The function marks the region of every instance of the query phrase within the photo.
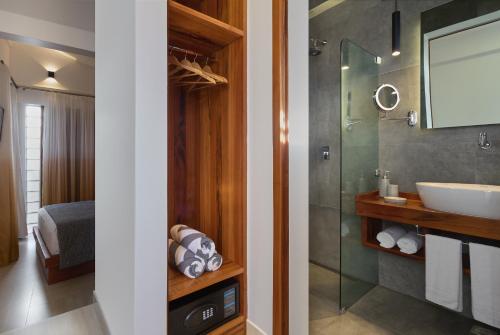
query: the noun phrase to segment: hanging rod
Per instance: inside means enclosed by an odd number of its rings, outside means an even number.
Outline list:
[[[192,56],[205,58],[206,60],[214,62],[216,60],[215,59],[209,56],[204,55],[200,53],[186,49],[175,46],[169,44],[168,47],[168,48],[171,52],[174,51],[178,52],[183,54]]]
[[[419,225],[415,225],[416,229],[416,232],[417,236],[424,237],[425,239],[426,234],[422,234],[420,233],[420,229]],[[469,246],[469,243],[461,241],[462,245]]]

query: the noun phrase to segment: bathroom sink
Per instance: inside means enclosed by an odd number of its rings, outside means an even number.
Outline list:
[[[432,209],[447,212],[459,214],[500,220],[500,186],[469,184],[418,182],[416,185],[421,199],[426,207]]]

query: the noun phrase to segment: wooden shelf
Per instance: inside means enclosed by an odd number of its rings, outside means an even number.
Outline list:
[[[374,218],[394,222],[412,225],[418,225],[423,228],[428,228],[448,232],[494,240],[500,240],[500,220],[496,220],[462,215],[437,211],[425,208],[417,194],[407,193],[402,193],[401,196],[408,199],[407,205],[398,205],[385,203],[383,199],[379,198],[377,192],[371,192],[356,196],[356,214],[362,217]]]
[[[367,239],[362,241],[364,246],[381,251],[412,259],[419,261],[424,261],[425,259],[425,248],[423,247],[415,254],[406,254],[400,251],[401,250],[397,247],[391,248],[384,248],[379,245],[378,241],[370,239]]]
[[[168,271],[168,301],[172,301],[205,288],[225,280],[239,275],[244,272],[244,268],[237,264],[231,261],[226,261],[218,271],[212,272],[206,272],[200,277],[195,279],[191,279],[179,272],[176,268],[169,266]]]
[[[178,46],[202,53],[208,54],[219,50],[244,36],[244,32],[242,30],[188,7],[171,0],[168,0],[168,16],[169,42]]]

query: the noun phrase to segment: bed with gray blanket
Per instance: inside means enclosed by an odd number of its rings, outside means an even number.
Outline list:
[[[73,270],[77,267],[86,264],[93,263],[95,256],[95,201],[83,201],[78,202],[50,205],[41,208],[39,212],[39,226],[35,233],[40,253],[46,252],[45,260],[42,264],[49,262],[55,263],[57,260],[57,271]]]

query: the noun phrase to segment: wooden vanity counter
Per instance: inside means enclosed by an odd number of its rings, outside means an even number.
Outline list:
[[[494,240],[500,240],[500,220],[496,220],[443,212],[425,208],[418,195],[413,193],[401,193],[400,196],[408,199],[407,205],[386,204],[383,199],[378,196],[378,192],[370,192],[368,193],[360,194],[356,196],[356,214],[364,218],[376,219],[411,225],[417,225],[422,228],[425,228]]]
[[[383,198],[379,198],[378,191],[356,195],[356,214],[361,217],[361,236],[363,245],[366,247],[408,258],[419,261],[425,261],[425,245],[415,254],[408,254],[402,253],[397,246],[390,249],[381,247],[376,239],[376,235],[383,229],[383,221],[387,221],[414,226],[418,225],[422,233],[430,233],[449,232],[464,235],[500,241],[500,220],[496,220],[462,215],[438,211],[425,208],[418,195],[413,193],[401,193],[400,196],[408,199],[407,204],[403,205],[389,204],[384,202]],[[463,267],[466,274],[470,273],[469,257],[463,257]]]

